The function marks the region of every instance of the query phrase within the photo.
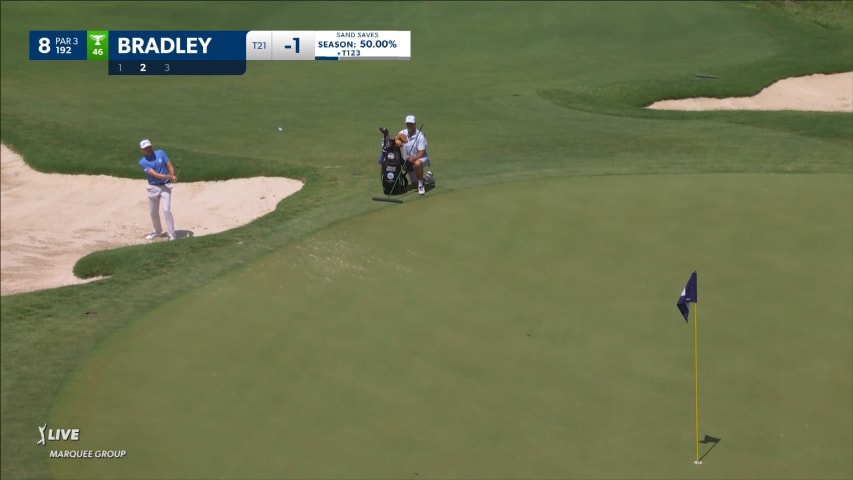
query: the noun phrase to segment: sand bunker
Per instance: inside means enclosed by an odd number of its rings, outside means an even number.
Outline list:
[[[151,229],[147,208],[145,181],[101,176],[78,176],[38,173],[28,167],[19,155],[2,145],[2,171],[0,189],[0,296],[85,282],[73,276],[72,269],[78,259],[92,252],[122,246],[147,243],[143,238]],[[214,182],[178,183],[174,189],[173,211],[179,238],[217,233],[243,225],[274,210],[278,202],[301,189],[303,183],[291,179],[262,177]],[[699,98],[656,102],[647,108],[678,110],[792,110],[838,112],[853,112],[853,72],[834,75],[817,75],[781,80],[766,88],[754,97],[717,99]]]
[[[141,171],[139,180],[100,176],[45,174],[32,170],[19,155],[3,145],[0,151],[2,170],[0,174],[0,296],[86,282],[72,274],[73,265],[82,257],[92,252],[123,246],[150,243],[143,238],[152,228],[148,212],[145,180]],[[172,210],[179,241],[186,237],[207,235],[235,228],[273,211],[278,203],[303,188],[302,182],[280,177],[259,177],[215,182],[177,183],[173,190]]]
[[[755,110],[774,111],[785,110],[839,112],[853,112],[853,72],[828,75],[820,74],[784,79],[774,83],[752,97],[725,98],[721,99],[704,97],[676,100],[665,100],[653,103],[648,109],[694,111],[715,110]]]

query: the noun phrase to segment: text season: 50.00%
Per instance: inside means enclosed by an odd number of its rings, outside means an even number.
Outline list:
[[[360,40],[360,48],[397,48],[396,40],[377,40],[375,41],[367,39],[369,40]]]

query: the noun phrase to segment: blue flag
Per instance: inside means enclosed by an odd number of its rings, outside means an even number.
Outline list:
[[[686,322],[688,321],[689,311],[688,303],[698,303],[698,296],[697,273],[694,271],[691,275],[678,300],[677,305]]]

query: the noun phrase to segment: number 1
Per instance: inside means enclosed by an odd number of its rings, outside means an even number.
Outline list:
[[[293,37],[293,39],[295,42],[295,52],[296,54],[300,53],[300,46],[299,48],[300,39],[297,37]]]

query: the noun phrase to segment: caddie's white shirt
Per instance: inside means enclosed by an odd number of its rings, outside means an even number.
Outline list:
[[[408,129],[403,129],[398,133],[406,135],[408,142],[402,146],[402,151],[404,158],[411,156],[415,156],[419,150],[424,150],[424,156],[421,160],[426,165],[429,161],[429,155],[427,149],[427,140],[420,130],[416,129],[414,135],[409,136]]]

